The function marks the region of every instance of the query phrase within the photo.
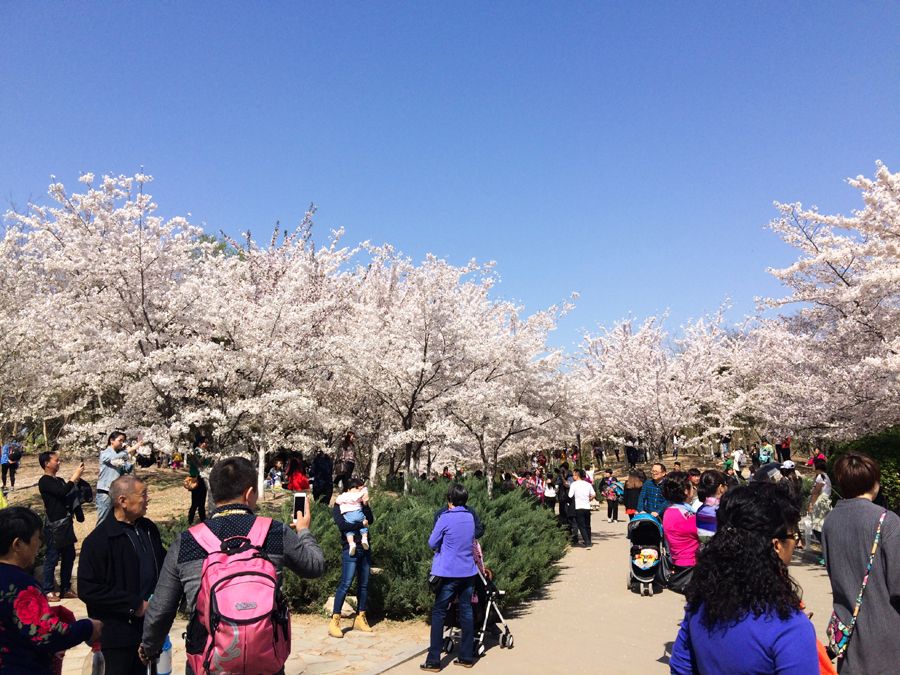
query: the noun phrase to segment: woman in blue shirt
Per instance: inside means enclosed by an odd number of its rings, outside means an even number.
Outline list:
[[[719,507],[717,532],[700,552],[692,579],[686,591],[687,604],[684,617],[669,661],[672,674],[728,673],[734,675],[757,673],[775,673],[797,675],[818,675],[819,669],[815,629],[801,609],[800,590],[786,569],[798,540],[799,509],[785,488],[771,483],[753,483],[732,489],[723,496]]]

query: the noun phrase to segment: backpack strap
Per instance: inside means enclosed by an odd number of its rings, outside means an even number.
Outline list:
[[[269,531],[272,522],[272,518],[261,517],[257,517],[254,522],[247,536],[251,544],[255,547],[262,548]]]
[[[209,528],[206,524],[201,522],[188,530],[195,540],[208,554],[221,551],[221,541]]]

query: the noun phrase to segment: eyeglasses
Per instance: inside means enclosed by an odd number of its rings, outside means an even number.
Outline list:
[[[801,534],[798,532],[792,532],[794,533],[790,533],[785,537],[782,539],[786,540],[791,539],[796,543],[800,543],[801,539]]]

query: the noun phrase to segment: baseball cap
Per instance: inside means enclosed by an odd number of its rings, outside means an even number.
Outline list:
[[[781,468],[782,469],[788,470],[795,469],[795,464],[792,460],[787,460],[782,463]]]

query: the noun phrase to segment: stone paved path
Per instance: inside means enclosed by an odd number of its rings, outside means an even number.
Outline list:
[[[625,589],[629,565],[625,523],[608,523],[594,512],[592,526],[594,547],[590,549],[573,548],[562,561],[560,577],[547,589],[546,597],[533,601],[508,622],[515,641],[511,651],[493,645],[472,671],[482,675],[595,673],[599,674],[668,673],[668,657],[683,614],[684,597],[667,591],[652,597],[642,597]],[[803,589],[807,611],[815,612],[813,620],[821,639],[830,610],[830,587],[823,569],[797,556],[790,570]],[[393,675],[410,675],[421,672],[418,665],[425,660],[423,654],[389,671]],[[442,663],[446,666],[452,662],[453,656],[445,655]],[[464,672],[461,668],[451,667],[449,671]]]
[[[365,633],[349,630],[352,620],[341,621],[345,632],[344,639],[337,639],[327,636],[327,619],[306,615],[293,617],[292,624],[292,653],[285,669],[286,675],[322,675],[330,673],[362,673],[382,670],[383,666],[400,654],[407,653],[427,641],[427,627],[422,623],[383,622],[375,626],[375,633]],[[173,675],[184,675],[184,643],[181,638],[186,622],[178,619],[170,632],[174,646],[173,657]],[[89,657],[90,651],[86,645],[81,645],[68,651],[64,660],[63,675],[81,675],[85,659]],[[72,600],[63,602],[80,618],[85,616],[84,605],[78,601]]]

